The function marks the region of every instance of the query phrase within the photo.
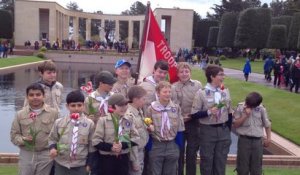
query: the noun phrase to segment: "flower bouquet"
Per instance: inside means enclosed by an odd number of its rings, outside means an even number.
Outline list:
[[[95,115],[97,113],[97,109],[93,107],[93,100],[91,96],[90,98],[90,94],[93,92],[93,88],[92,83],[93,82],[89,81],[86,86],[81,86],[81,90],[82,90],[88,94],[88,115]]]
[[[31,151],[35,151],[35,147],[37,136],[41,130],[37,130],[35,126],[35,123],[37,115],[35,112],[31,112],[29,115],[29,118],[34,122],[30,125],[29,130],[29,138],[30,136],[31,140],[23,140],[24,142],[25,147],[29,150]]]
[[[127,133],[122,132],[122,126],[120,129],[120,118],[114,114],[112,113],[111,115],[114,127],[114,137],[115,143],[123,142],[127,143],[128,147],[131,148],[131,143],[129,134]]]

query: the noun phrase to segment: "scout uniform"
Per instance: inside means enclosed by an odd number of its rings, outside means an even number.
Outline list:
[[[138,158],[138,162],[137,162],[141,168],[141,170],[137,172],[132,170],[129,166],[129,170],[130,168],[129,174],[132,175],[141,175],[143,171],[144,163],[144,147],[145,147],[147,143],[149,138],[149,134],[145,124],[144,121],[144,117],[143,112],[141,109],[137,109],[129,104],[129,106],[125,115],[127,119],[127,116],[130,120],[131,119],[135,126],[140,137],[136,142],[138,145],[138,152],[137,150]],[[131,162],[134,163],[136,162]]]
[[[231,112],[231,101],[228,89],[221,90],[220,88],[215,88],[208,83],[203,90],[199,90],[196,94],[194,99],[191,113],[193,114],[204,111],[209,115],[199,119],[200,125],[200,134],[199,132],[200,140],[200,147],[201,163],[200,170],[202,175],[211,175],[212,173],[215,175],[225,175],[225,168],[230,145],[231,143],[230,130],[226,122],[228,121],[228,116]],[[221,103],[225,105],[220,107],[218,115],[213,115],[209,114],[208,110],[217,104]]]
[[[236,128],[236,131],[239,136],[238,142],[237,165],[237,171],[239,175],[244,175],[253,174],[262,174],[262,169],[263,147],[263,139],[264,133],[263,128],[271,127],[271,123],[269,119],[265,108],[261,105],[253,109],[250,115],[244,122],[240,127]],[[241,118],[244,113],[244,109],[245,103],[239,103],[236,110],[234,114],[235,119]]]
[[[40,110],[33,112],[29,105],[25,106],[22,110],[18,111],[13,121],[10,134],[12,143],[20,148],[19,161],[19,175],[32,175],[49,174],[51,170],[53,163],[49,156],[48,143],[47,139],[53,125],[55,121],[58,117],[58,112],[54,109],[49,107],[48,105],[44,104]],[[34,130],[37,132],[37,136],[35,142],[32,149],[29,149],[29,147],[26,147],[23,138],[30,136],[30,130]]]
[[[63,85],[59,82],[55,82],[51,85],[49,85],[45,83],[41,80],[37,82],[43,87],[45,94],[44,93],[45,98],[44,102],[51,107],[56,109],[56,110],[60,111],[61,99],[62,99]],[[28,105],[27,99],[25,97],[24,106]]]
[[[97,90],[93,92],[87,97],[86,98],[84,103],[85,105],[85,112],[88,116],[89,112],[88,110],[89,108],[88,106],[90,102],[90,97],[92,101],[92,104],[93,108],[97,111],[95,115],[90,115],[87,117],[94,121],[94,122],[96,125],[99,118],[105,116],[108,112],[108,105],[107,101],[111,96],[114,93],[110,92],[107,94],[100,94]]]
[[[127,97],[127,95],[129,88],[133,86],[135,82],[135,78],[134,80],[132,77],[130,78],[124,83],[122,83],[119,81],[116,82],[113,87],[112,90],[113,93],[119,93],[123,95],[125,97]]]
[[[191,114],[191,110],[194,97],[196,93],[202,86],[200,82],[196,80],[191,80],[191,79],[183,84],[180,80],[172,85],[172,101],[180,106],[182,115],[183,116]],[[196,120],[191,120],[187,122],[185,122],[185,127],[184,138],[187,143],[186,154],[186,174],[189,175],[195,175],[196,173],[196,164],[197,152],[199,149],[199,122]],[[183,175],[183,168],[185,151],[185,147],[182,147],[184,148],[180,150],[180,155],[178,169],[179,175]]]
[[[154,128],[155,128],[151,135],[153,139],[153,143],[152,148],[149,152],[149,163],[150,167],[151,175],[155,175],[166,174],[172,175],[177,173],[177,164],[179,157],[179,147],[175,142],[175,138],[178,132],[184,131],[184,125],[183,120],[181,116],[181,111],[179,106],[170,101],[170,103],[165,107],[161,105],[159,101],[151,102],[151,106],[149,106],[147,112],[147,116],[151,117],[153,122]]]
[[[128,116],[121,117],[119,123],[119,134],[128,134],[130,137],[130,139],[133,143],[131,148],[128,147],[127,143],[122,143],[122,148],[121,152],[117,154],[111,150],[112,146],[115,141],[115,133],[114,126],[111,113],[109,113],[105,116],[100,118],[98,121],[95,132],[93,136],[92,142],[95,147],[99,150],[100,156],[99,168],[102,175],[127,175],[129,170],[128,171],[129,160],[135,163],[138,161],[136,152],[130,155],[130,159],[128,154],[130,151],[130,149],[137,150],[133,147],[136,147],[134,143],[137,143],[137,140],[139,140],[139,135],[133,124]]]
[[[146,100],[144,111],[145,112],[152,102],[158,100],[155,87],[156,87],[157,84],[154,79],[153,76],[148,76],[150,77],[146,77],[145,80],[139,85],[142,87],[147,91],[147,93],[145,97]]]
[[[92,136],[94,129],[94,125],[93,121],[89,119],[82,113],[77,120],[69,118],[71,116],[66,116],[55,121],[54,125],[49,136],[49,145],[51,148],[54,144],[58,148],[58,144],[63,145],[64,148],[62,150],[58,150],[58,154],[55,159],[56,163],[55,166],[55,173],[60,175],[67,174],[71,174],[73,175],[86,173],[85,167],[87,162],[88,154],[96,150],[92,147]]]

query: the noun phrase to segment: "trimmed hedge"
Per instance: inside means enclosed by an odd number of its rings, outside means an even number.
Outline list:
[[[282,49],[287,48],[287,29],[286,25],[272,25],[271,28],[268,40],[267,48]]]
[[[217,46],[220,47],[233,47],[234,45],[234,39],[238,22],[238,15],[240,14],[233,12],[226,12],[228,13],[224,13],[221,19],[220,27],[218,35]]]

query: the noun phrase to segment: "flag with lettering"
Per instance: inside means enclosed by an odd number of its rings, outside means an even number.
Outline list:
[[[176,82],[178,79],[176,71],[177,65],[177,64],[167,43],[154,16],[152,11],[150,7],[148,7],[148,13],[145,20],[144,30],[142,43],[141,44],[141,58],[139,73],[139,79],[140,81],[144,79],[146,77],[152,74],[155,63],[159,60],[164,60],[168,63],[169,67],[169,73],[168,77],[171,83]]]

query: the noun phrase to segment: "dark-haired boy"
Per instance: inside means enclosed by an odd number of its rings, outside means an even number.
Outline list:
[[[263,151],[263,147],[268,147],[271,141],[271,123],[268,117],[266,110],[263,105],[261,105],[263,98],[259,93],[255,92],[250,92],[247,96],[244,103],[239,103],[237,108],[234,114],[234,118],[235,117],[233,126],[236,128],[236,131],[239,135],[238,143],[237,164],[237,169],[238,175],[247,175],[250,173],[251,175],[258,174],[262,174],[262,165]],[[265,129],[266,135],[266,139],[264,139],[264,133],[263,129]]]
[[[26,92],[26,97],[28,104],[21,110],[17,112],[14,121],[13,121],[10,134],[12,143],[20,148],[19,158],[19,175],[31,175],[50,174],[51,169],[53,162],[49,156],[48,146],[48,142],[47,138],[55,121],[58,117],[58,112],[44,103],[45,94],[44,89],[39,83],[33,83],[27,87]]]
[[[52,61],[45,61],[38,66],[38,70],[40,75],[40,79],[37,83],[41,84],[45,92],[45,103],[49,105],[49,106],[58,110],[59,111],[60,111],[60,107],[61,101],[62,96],[63,86],[60,82],[56,81],[57,72],[56,71],[56,66],[54,62]],[[24,106],[28,105],[27,104],[27,102],[25,98]]]
[[[89,169],[88,155],[95,151],[91,143],[92,139],[92,135],[94,131],[94,125],[93,121],[89,119],[83,114],[84,106],[84,95],[79,91],[72,91],[67,95],[66,102],[67,102],[66,106],[70,113],[66,116],[62,118],[57,119],[54,124],[49,137],[50,157],[56,161],[55,168],[55,175],[63,175],[67,174],[78,175],[87,174],[90,168]]]

